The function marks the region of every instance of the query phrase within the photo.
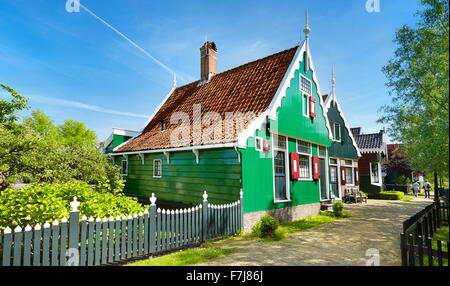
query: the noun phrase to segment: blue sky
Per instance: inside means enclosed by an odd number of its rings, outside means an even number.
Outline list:
[[[362,126],[366,133],[379,131],[383,126],[376,124],[379,106],[390,102],[381,68],[393,54],[395,46],[392,41],[395,31],[404,24],[412,25],[416,22],[415,13],[420,6],[419,0],[380,0],[380,13],[368,13],[365,8],[367,0],[358,0],[232,1],[212,1],[84,0],[80,3],[106,21],[141,47],[162,64],[157,63],[83,9],[78,13],[68,13],[65,8],[66,0],[0,0],[0,82],[10,86],[29,98],[32,110],[41,109],[59,124],[66,119],[80,120],[96,132],[99,140],[105,140],[113,127],[136,130],[141,128],[172,87],[172,75],[168,70],[174,70],[179,76],[177,84],[181,85],[199,78],[199,48],[205,40],[215,41],[219,49],[218,62],[219,72],[297,45],[303,38],[305,7],[309,9],[311,33],[310,45],[322,92],[328,92],[330,88],[331,68],[335,66],[337,96],[351,126]],[[31,111],[24,111],[22,115],[27,116]]]

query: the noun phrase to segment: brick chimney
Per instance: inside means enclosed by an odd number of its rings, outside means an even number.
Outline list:
[[[210,78],[217,73],[217,58],[216,60],[217,52],[217,48],[214,42],[210,42],[208,41],[204,43],[204,45],[200,48],[201,58],[201,82],[209,81]]]

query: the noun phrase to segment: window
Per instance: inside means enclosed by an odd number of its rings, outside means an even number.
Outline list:
[[[297,152],[301,155],[299,156],[300,170],[300,179],[307,180],[311,180],[312,178],[311,165],[313,164],[311,163],[312,157],[311,144],[307,142],[301,141],[297,141]]]
[[[153,177],[157,178],[161,178],[162,176],[162,161],[159,159],[155,159],[153,162]]]
[[[301,141],[297,141],[297,151],[300,153],[302,153],[310,155],[311,153],[311,144],[307,142]]]
[[[302,96],[302,112],[304,116],[308,117],[310,116],[310,112],[309,108],[310,102],[309,102],[312,90],[312,88],[311,81],[305,77],[304,76],[300,76],[300,89],[303,95]]]
[[[311,81],[305,77],[303,76],[301,76],[300,79],[300,90],[304,93],[311,95]]]
[[[333,123],[332,129],[333,139],[333,140],[337,141],[341,141],[341,129],[340,124],[336,123]]]
[[[338,163],[337,164],[337,159],[330,158],[330,165],[337,165]]]
[[[263,149],[263,139],[260,137],[256,137],[255,140],[255,150],[258,151],[262,151]]]
[[[377,163],[370,163],[371,182],[372,183],[376,184],[380,183],[379,174],[379,164]]]
[[[275,138],[277,138],[277,142],[275,142],[275,144],[276,148],[283,149],[283,150],[286,149],[286,137],[281,135],[279,135]]]
[[[161,120],[160,123],[161,121],[161,131],[165,131],[167,128],[167,124],[165,120]]]
[[[128,159],[123,159],[121,163],[121,174],[125,176],[128,174]]]
[[[327,153],[326,147],[322,146],[319,146],[318,149],[319,151],[318,152],[320,157],[326,157]]]
[[[353,161],[351,160],[345,160],[345,165],[348,166],[353,166]]]
[[[346,167],[346,184],[348,185],[352,185],[354,184],[353,175],[353,168],[349,167]]]

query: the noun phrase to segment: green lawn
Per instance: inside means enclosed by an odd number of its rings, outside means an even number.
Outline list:
[[[437,240],[442,240],[442,251],[446,252],[448,249],[446,241],[450,240],[449,239],[449,228],[450,227],[446,226],[445,227],[441,227],[435,234],[433,238],[432,244],[432,248],[436,250],[438,249],[437,242]],[[433,266],[439,266],[438,263],[438,259],[437,257],[433,257]],[[424,265],[428,265],[429,261],[428,260],[428,256],[424,254]],[[448,266],[448,259],[443,259],[443,266]],[[416,264],[419,265],[419,263]]]
[[[151,259],[136,262],[126,265],[129,266],[186,266],[196,264],[214,258],[229,254],[234,251],[229,249],[224,249],[217,247],[210,247],[208,248],[202,248],[185,250],[170,254]]]
[[[329,215],[325,215],[321,214],[322,215],[312,216],[306,218],[291,222],[281,224],[275,232],[273,237],[265,238],[259,238],[254,236],[250,233],[246,234],[247,239],[254,239],[261,242],[269,242],[278,241],[285,238],[294,233],[312,228],[312,227],[326,223],[336,220],[337,218]]]

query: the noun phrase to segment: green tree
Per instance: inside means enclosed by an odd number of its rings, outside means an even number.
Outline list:
[[[392,103],[381,108],[383,115],[378,122],[390,124],[388,132],[393,139],[404,143],[412,168],[416,170],[439,172],[443,176],[448,176],[449,120],[449,21],[449,8],[447,0],[422,0],[424,9],[418,13],[419,20],[415,27],[404,26],[396,32],[394,43],[398,44],[394,56],[382,69],[387,78],[387,84]]]
[[[40,110],[35,110],[31,112],[31,117],[27,118],[25,118],[24,123],[28,126],[33,130],[39,134],[46,137],[53,137],[56,135],[57,129],[55,125],[54,126],[54,121],[42,111]]]
[[[92,146],[96,146],[97,142],[97,138],[95,132],[87,128],[84,123],[73,120],[66,120],[63,124],[57,127],[60,140],[62,140],[65,145],[69,146],[73,146],[81,144],[84,144]]]
[[[0,124],[4,124],[9,126],[17,121],[18,117],[17,118],[16,112],[28,108],[27,101],[28,103],[28,99],[18,93],[10,87],[0,83],[0,120]],[[13,98],[9,101],[1,99],[3,97],[1,92],[2,90],[6,91]]]

